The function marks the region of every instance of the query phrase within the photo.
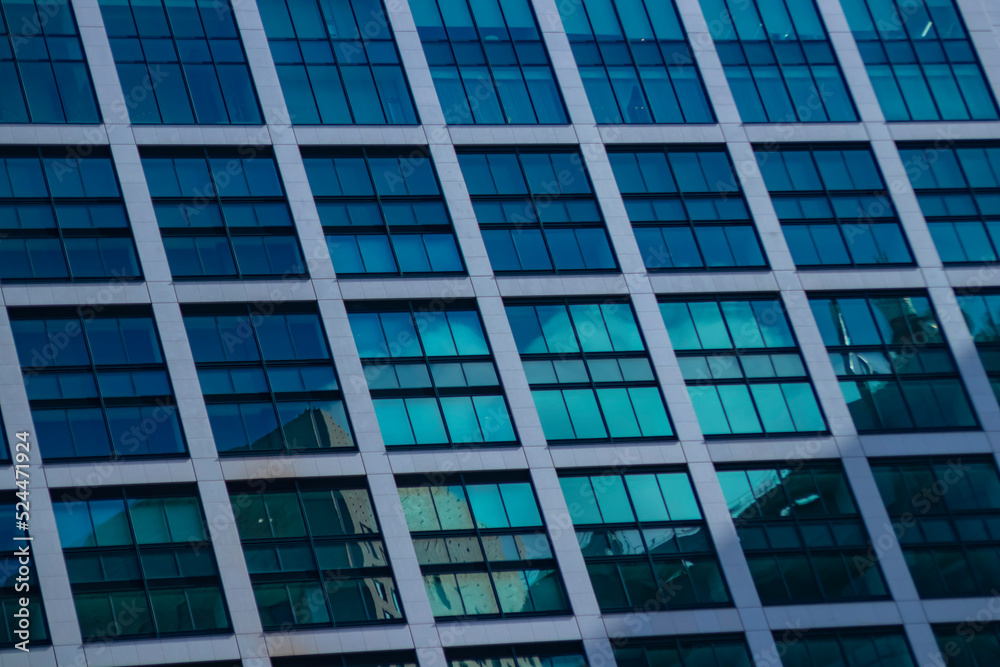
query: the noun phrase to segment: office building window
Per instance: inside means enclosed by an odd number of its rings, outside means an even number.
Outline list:
[[[629,303],[606,300],[601,303],[570,301],[531,303],[508,301],[506,310],[546,438],[550,443],[599,442],[673,438],[672,428],[650,359]]]
[[[577,643],[565,643],[561,644],[514,644],[506,646],[488,646],[466,647],[446,649],[445,653],[448,667],[524,667],[588,667],[583,647]]]
[[[23,499],[14,495],[19,489],[4,490],[4,500],[0,504],[0,514],[10,518],[0,530],[0,608],[3,619],[0,623],[0,649],[12,649],[18,644],[27,649],[50,642],[38,579],[34,563],[30,563],[27,577],[18,574],[23,565],[18,554],[26,545],[31,552],[31,541],[22,539],[31,536],[28,532],[17,527],[15,520],[20,521],[22,517],[30,522],[30,503],[16,507],[16,503],[25,503]],[[15,481],[30,481],[30,477],[18,474]],[[21,618],[27,618],[28,627],[22,627]],[[27,601],[26,605],[22,607],[22,600]]]
[[[581,157],[578,152],[540,152],[517,150],[509,152],[460,153],[458,157],[492,266],[495,273],[549,273],[599,271],[616,271],[618,265],[611,248],[609,237]]]
[[[892,121],[994,120],[998,118],[997,107],[956,4],[953,0],[841,0],[844,10],[886,119]]]
[[[612,647],[617,667],[751,667],[750,655],[745,640],[742,636],[724,635],[704,635],[700,636],[680,636],[668,638],[649,638],[631,637],[619,646]]]
[[[183,3],[178,0],[98,0],[131,120],[135,124],[261,124],[262,118],[232,8],[228,0],[195,0]]]
[[[465,270],[448,210],[429,154],[418,148],[407,152],[366,149],[332,154],[327,150],[304,151],[303,159],[335,270],[339,277],[372,274],[401,275],[442,274],[464,274]]]
[[[321,322],[313,303],[283,303],[262,308],[252,305],[234,304],[190,305],[183,308],[184,319],[217,448],[222,455],[290,453],[351,449],[355,446],[337,377]]]
[[[756,156],[795,264],[807,268],[834,266],[912,264],[913,260],[888,191],[869,148],[789,148],[774,150],[757,148]]]
[[[294,628],[364,625],[404,620],[401,606],[369,492],[364,481],[341,478],[337,480],[271,480],[265,485],[253,482],[229,485],[230,497],[264,631],[284,631]]]
[[[976,344],[979,355],[990,381],[994,393],[1000,401],[1000,293],[978,293],[964,294],[958,293],[957,301]]]
[[[569,121],[530,2],[526,0],[460,0],[453,2],[434,0],[410,0],[410,5],[446,121],[451,124],[564,124]]]
[[[792,604],[870,600],[888,598],[880,567],[869,550],[870,541],[843,472],[838,464],[811,463],[791,468],[764,466],[745,469],[722,469],[717,473],[757,590],[764,604]]]
[[[3,53],[0,57],[0,79],[4,95],[0,101],[0,123],[99,123],[101,119],[72,7],[69,0],[4,0],[1,4],[4,20],[0,22],[0,42],[3,46]]]
[[[11,327],[21,366],[36,432],[32,434],[37,441],[43,460],[92,459],[181,456],[187,453],[170,380],[153,317],[148,307],[104,306],[99,313],[90,308],[10,308]]]
[[[231,632],[231,627],[217,566],[196,489],[190,486],[151,485],[142,487],[107,487],[92,489],[88,500],[80,500],[72,489],[52,491],[53,506],[80,627],[85,642]]]
[[[786,435],[796,433],[823,433],[827,429],[803,360],[780,299],[719,297],[708,300],[666,301],[659,303],[661,311],[703,433],[708,436]]]
[[[0,153],[0,280],[5,282],[131,280],[140,278],[141,274],[127,216],[110,154],[105,147],[87,147],[87,157],[78,157],[76,148],[20,148],[6,147]]]
[[[782,663],[786,667],[916,667],[905,634],[901,628],[880,628],[877,632],[853,630],[837,631],[810,630],[793,641],[783,641],[781,633],[776,633],[775,637]]]
[[[977,422],[945,339],[928,298],[919,294],[872,293],[847,296],[815,296],[810,298],[810,304],[858,432],[876,432],[975,428]]]
[[[417,667],[417,660],[415,651],[405,651],[385,652],[368,651],[361,653],[344,653],[324,655],[307,655],[280,657],[271,657],[272,667]]]
[[[397,478],[400,498],[434,616],[440,621],[451,620],[568,614],[570,609],[532,486],[525,474],[492,472],[481,476],[458,474],[448,477],[440,484],[429,484],[426,476]]]
[[[893,525],[904,526],[899,542],[919,594],[924,598],[945,598],[991,596],[1000,585],[1000,482],[994,460],[975,457],[930,458],[874,461],[872,467],[875,479]]]
[[[172,274],[177,279],[287,278],[306,277],[306,270],[275,161],[268,150],[257,148],[241,148],[239,153],[221,149],[199,149],[191,151],[172,149],[143,149],[142,162]]]
[[[262,0],[258,5],[292,124],[416,124],[417,117],[385,10],[380,0],[352,0],[331,3],[314,0]]]
[[[941,259],[945,263],[996,263],[1000,249],[1000,145],[974,145],[960,143],[950,146],[924,146],[900,145],[900,154]]]
[[[941,664],[950,667],[987,667],[995,663],[1000,652],[1000,624],[995,622],[989,623],[963,621],[957,624],[932,626],[943,660]],[[975,627],[974,633],[969,631]]]
[[[767,264],[736,174],[724,148],[695,151],[669,147],[638,151],[609,151],[608,155],[646,268],[652,271],[683,270],[704,270],[765,269]]]
[[[729,606],[730,600],[711,539],[688,475],[682,471],[649,471],[631,470],[626,472],[604,471],[585,474],[566,472],[560,475],[560,482],[601,611],[607,613],[640,610],[644,612],[711,606]]]
[[[748,123],[829,122],[849,122],[857,120],[856,112],[821,17],[813,0],[701,0],[701,5],[742,120]]]
[[[453,300],[443,310],[436,304],[420,302],[348,302],[347,307],[349,320],[359,352],[384,442],[387,447],[440,447],[486,445],[517,445],[517,439],[492,355],[474,301]]]
[[[557,4],[597,123],[712,123],[715,119],[683,28],[673,1],[661,2],[594,0],[572,0]]]

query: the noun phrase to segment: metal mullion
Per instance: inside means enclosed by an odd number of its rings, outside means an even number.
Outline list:
[[[362,155],[368,177],[372,187],[372,194],[371,198],[355,198],[361,201],[374,201],[382,221],[384,233],[388,241],[389,250],[395,264],[397,275],[402,275],[403,273],[392,239],[389,221],[382,203],[382,199],[372,172],[372,169],[369,158],[369,152],[366,147],[362,147]],[[340,67],[338,61],[337,65],[338,77],[340,76]],[[348,100],[348,106],[353,118],[353,111]],[[347,95],[347,89],[345,85],[345,99]],[[383,115],[385,115],[385,110],[383,105]],[[461,74],[459,74],[459,79],[461,82]],[[399,157],[397,156],[388,156],[391,157]]]
[[[177,39],[173,32],[172,25],[163,0],[159,0],[159,5],[164,15],[168,29],[168,35],[172,45],[176,59],[175,63],[183,80],[191,114],[195,124],[199,123],[193,97],[191,86],[188,80],[186,70],[181,61],[179,51],[177,47]],[[146,38],[155,39],[159,37],[143,36],[138,29],[139,21],[135,19],[133,3],[129,0],[129,5],[132,16],[133,22],[137,27],[136,37],[139,42],[143,58],[142,64],[149,70],[149,63],[142,40]],[[161,124],[165,123],[159,103],[154,94],[154,99]],[[199,22],[201,20],[199,11]]]
[[[129,531],[142,579],[141,586],[146,599],[149,616],[153,631],[153,636],[159,636],[159,630],[152,610],[153,606],[144,566],[140,553],[139,544],[136,538],[129,505],[129,498],[126,487],[121,487],[121,497],[124,502],[124,510]],[[90,350],[88,341],[88,354]],[[200,510],[200,497],[198,500]],[[218,571],[217,564],[215,569]]]
[[[472,504],[468,494],[468,485],[465,474],[460,473],[459,477],[468,506],[470,517],[472,519],[473,531],[480,548],[483,555],[483,563],[487,573],[492,591],[498,608],[499,615],[502,619],[507,617],[502,608],[500,596],[493,578],[493,571],[490,565],[485,545],[483,542],[483,531],[479,526],[474,513]],[[537,508],[537,500],[534,496],[534,490],[532,487],[532,496]],[[548,537],[543,521],[542,532]],[[506,504],[504,506],[506,515]],[[503,504],[502,497],[500,502]],[[490,534],[499,534],[490,532]]]
[[[324,576],[320,564],[311,528],[309,524],[308,517],[304,503],[301,496],[301,490],[298,480],[293,480],[293,488],[297,504],[301,513],[306,535],[305,536],[316,568],[315,573],[318,577],[319,586],[332,624],[334,623],[333,618],[333,608],[326,589]],[[269,506],[264,502],[265,510],[268,516],[269,523],[271,519]],[[279,429],[282,426],[279,419]],[[280,539],[275,536],[276,541]]]
[[[5,36],[10,48],[11,57],[10,61],[13,65],[15,69],[22,101],[25,108],[27,119],[27,123],[37,122],[33,118],[24,86],[23,79],[19,65],[21,60],[17,57],[18,50],[13,45],[14,32],[8,32]]]

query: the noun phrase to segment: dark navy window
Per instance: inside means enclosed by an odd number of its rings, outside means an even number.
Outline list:
[[[801,637],[786,633],[775,633],[775,639],[782,664],[787,667],[916,667],[903,628],[867,628],[863,631],[853,629],[838,631],[810,630]]]
[[[579,643],[563,643],[559,644],[515,644],[503,647],[493,646],[483,646],[452,648],[445,650],[448,667],[512,667],[587,667],[589,663],[586,659],[583,648]]]
[[[840,122],[858,120],[853,104],[819,13],[813,0],[700,0],[738,109],[743,122]]]
[[[888,191],[869,148],[805,148],[787,147],[775,150],[757,148],[756,156],[794,261],[799,267],[911,264],[913,260]]]
[[[322,655],[274,657],[271,660],[273,667],[417,667],[417,660],[415,651],[403,651],[381,652],[345,653]]]
[[[765,268],[767,264],[735,171],[724,148],[694,151],[670,147],[638,151],[609,151],[608,155],[646,267],[652,271],[714,269]]]
[[[963,621],[958,624],[933,626],[934,633],[944,661],[942,664],[951,667],[987,667],[995,663],[1000,652],[1000,623],[987,623]],[[975,632],[970,632],[970,628],[975,628]]]
[[[0,514],[10,518],[0,529],[0,611],[4,620],[0,623],[0,649],[9,649],[27,640],[26,647],[50,643],[35,564],[30,563],[28,577],[19,577],[19,568],[23,566],[15,552],[25,546],[30,546],[31,542],[20,538],[31,537],[30,533],[16,528],[15,518],[26,512],[25,506],[29,507],[28,513],[30,523],[30,503],[20,507],[14,506],[23,500],[15,495],[17,488],[3,491],[3,500],[0,504]],[[29,625],[27,629],[20,627],[19,620],[14,614],[22,609],[20,602],[24,597],[28,600],[27,608]],[[31,483],[30,477],[20,474],[15,478],[12,473],[11,478],[15,481]],[[30,474],[30,468],[26,467],[22,472]]]
[[[337,276],[373,274],[406,275],[451,273],[464,275],[465,269],[457,244],[450,216],[429,155],[419,149],[407,153],[369,149],[331,154],[328,150],[304,151],[304,163]]]
[[[460,153],[458,157],[492,266],[496,273],[524,272],[529,273],[613,271],[618,267],[603,220],[580,154],[576,152],[521,152]]]
[[[992,120],[999,118],[997,107],[958,8],[953,0],[841,0],[884,115],[890,121]]]
[[[293,452],[311,452],[353,448],[354,444],[342,396],[322,325],[314,304],[285,303],[265,309],[241,304],[184,307],[184,319],[217,448],[222,455]]]
[[[0,82],[0,123],[99,123],[100,117],[76,22],[69,0],[2,0],[3,17],[0,26]]]
[[[268,149],[254,148],[248,157],[246,147],[239,152],[222,149],[143,149],[142,162],[172,274],[179,279],[295,277],[305,277],[306,269],[275,162]]]
[[[38,308],[10,309],[11,325],[43,460],[50,460],[174,456],[185,454],[186,450],[172,389],[155,324],[148,307],[105,307],[97,315],[92,309]]]
[[[567,115],[533,11],[528,0],[410,0],[410,6],[425,52],[446,122],[453,124],[567,124]]]
[[[972,263],[997,262],[1000,251],[1000,144],[973,145],[957,143],[947,146],[922,146],[900,145],[900,153],[939,254],[944,263]]]
[[[619,441],[673,438],[673,432],[662,396],[630,303],[604,299],[601,303],[573,301],[530,303],[512,301],[506,302],[506,310],[546,438],[551,442],[569,443],[577,441]]]
[[[845,296],[812,296],[810,303],[847,404],[859,432],[934,430],[975,428],[977,422],[942,331],[927,296],[919,294],[885,294],[876,293]]]
[[[751,667],[752,663],[744,636],[728,635],[700,635],[698,636],[678,636],[667,638],[653,638],[631,637],[627,641],[613,647],[615,660],[618,667]]]
[[[515,445],[517,440],[491,351],[474,303],[455,299],[442,309],[439,303],[413,302],[351,302],[347,304],[348,314],[384,442],[387,447],[437,447],[487,445]]]
[[[402,66],[383,5],[379,0],[341,0],[334,2],[319,0],[261,0],[258,5],[281,83],[291,122],[297,124],[415,124],[417,118]]]
[[[655,0],[570,0],[557,3],[596,121],[602,123],[712,123],[714,116],[673,1]]]
[[[262,120],[245,55],[229,0],[100,0],[100,6],[132,123],[193,124],[260,124]]]
[[[22,281],[48,281],[127,280],[140,278],[141,274],[127,216],[109,151],[98,147],[87,147],[88,157],[76,157],[76,148],[4,149],[0,152],[0,279],[7,282]]]
[[[980,358],[987,373],[994,393],[1000,401],[1000,293],[976,293],[964,294],[958,293],[957,301],[976,344]]]

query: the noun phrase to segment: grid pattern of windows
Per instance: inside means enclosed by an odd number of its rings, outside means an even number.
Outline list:
[[[957,301],[976,344],[980,358],[987,373],[995,395],[1000,401],[1000,294],[993,293],[983,294],[958,294]]]
[[[99,123],[100,118],[77,26],[69,0],[4,0],[0,5],[2,12],[0,25],[0,80],[4,93],[0,101],[0,123]]]
[[[55,515],[84,642],[229,632],[231,627],[213,551],[197,494],[193,487],[153,486],[93,489],[88,501],[78,499],[72,489],[52,491]]]
[[[106,149],[88,148],[88,157],[77,157],[76,149],[40,148],[21,149],[8,147],[0,154],[0,281],[48,281],[129,280],[139,278],[141,274],[126,213],[110,156]]]
[[[521,476],[506,477],[503,473],[491,472],[484,476],[464,474],[447,477],[441,485],[428,483],[426,477],[396,479],[404,514],[413,540],[426,591],[435,618],[440,621],[467,618],[487,618],[563,614],[570,611],[564,588],[530,482]]]
[[[587,667],[588,663],[584,655],[583,647],[578,644],[530,644],[526,645],[512,645],[504,647],[487,646],[450,649],[445,652],[449,667]]]
[[[11,648],[16,644],[28,641],[23,646],[41,645],[49,643],[46,619],[43,609],[37,575],[29,555],[26,564],[18,554],[26,545],[30,554],[30,541],[14,538],[32,537],[16,527],[14,519],[29,518],[30,500],[28,505],[14,506],[25,501],[15,495],[16,489],[4,491],[5,502],[0,503],[0,515],[9,517],[0,531],[0,610],[3,619],[0,623],[0,650]],[[23,615],[20,599],[27,599],[27,628],[22,627],[20,618],[13,614]],[[18,480],[30,479],[19,475]]]
[[[663,399],[630,304],[611,300],[602,303],[570,302],[527,303],[507,302],[506,310],[546,438],[551,444],[581,441],[611,441],[673,438],[673,432]]]
[[[572,0],[557,4],[597,123],[711,123],[714,117],[673,1],[618,0]]]
[[[794,261],[798,267],[911,264],[912,258],[888,191],[870,149],[866,146],[842,149],[810,147],[773,150],[756,148],[756,157]]]
[[[578,152],[541,152],[521,150],[512,152],[460,153],[458,157],[492,266],[496,273],[522,272],[527,273],[614,271],[618,265],[581,156]]]
[[[525,0],[408,0],[431,72],[446,122],[450,124],[567,124],[567,115],[530,2]]]
[[[797,344],[780,300],[773,298],[722,298],[714,300],[662,302],[660,308],[703,433],[707,436],[752,435],[773,435],[826,432],[826,426]]]
[[[859,432],[901,431],[975,428],[977,422],[943,334],[928,298],[922,294],[858,293],[852,296],[815,296],[810,298],[810,304],[855,425]]]
[[[1000,482],[994,461],[988,459],[958,456],[946,459],[913,459],[873,462],[873,473],[893,525],[902,527],[899,542],[920,596],[924,598],[944,598],[990,596],[1000,587]]]
[[[892,121],[994,120],[998,118],[997,107],[981,68],[973,46],[954,0],[840,0],[886,119]]]
[[[633,471],[624,473],[604,471],[587,474],[563,472],[560,481],[601,612],[643,611],[728,605],[730,600],[708,532],[687,472]]]
[[[660,639],[630,638],[614,647],[614,656],[617,667],[751,667],[752,664],[745,640],[742,636],[722,635],[715,636],[708,635],[699,637],[690,637],[680,636]]]
[[[952,147],[900,145],[900,154],[943,263],[972,263],[997,262],[1000,249],[1000,145],[981,144],[976,146],[958,143]]]
[[[853,103],[814,0],[701,0],[701,4],[742,120],[747,123],[828,122],[847,122],[858,120]]]
[[[775,637],[783,665],[787,667],[914,667],[914,661],[905,636],[901,629],[887,628],[876,633],[851,631],[834,632],[811,630],[794,641],[782,642],[779,634]]]
[[[612,150],[608,155],[646,267],[650,271],[713,269],[764,269],[767,264],[736,175],[724,147],[713,150],[688,150],[671,147],[640,152]]]
[[[96,316],[93,309],[26,308],[10,310],[11,327],[22,371],[41,453],[44,460],[180,456],[187,452],[174,401],[173,390],[154,323],[148,307],[107,307]]]
[[[958,624],[935,626],[933,628],[936,639],[942,653],[943,665],[950,667],[988,667],[995,664],[1000,653],[1000,624],[962,621]]]
[[[439,274],[459,274],[465,272],[448,211],[429,155],[418,149],[405,153],[364,149],[357,151],[336,153],[307,151],[303,159],[337,276],[375,274],[404,275]]]
[[[385,11],[380,0],[350,0],[339,2],[316,0],[262,0],[258,5],[292,124],[416,124],[417,117]]]
[[[413,651],[395,651],[388,652],[342,653],[331,655],[272,657],[271,662],[274,667],[417,667],[417,660]]]
[[[429,303],[414,302],[348,303],[348,314],[384,442],[387,447],[440,447],[482,445],[515,445],[517,440],[494,362],[474,303],[456,300],[442,310]]]
[[[135,124],[260,124],[262,119],[232,8],[228,0],[99,0],[104,23],[110,42],[131,122]]]
[[[870,541],[841,468],[833,464],[812,463],[792,468],[764,467],[719,470],[718,477],[757,589],[763,604],[789,604],[882,599],[888,596],[878,563],[868,553]]]
[[[364,480],[339,479],[331,480],[270,481],[265,484],[230,485],[230,497],[263,627],[267,631],[309,627],[360,625],[403,620],[403,615],[379,527]]]
[[[191,151],[144,149],[142,160],[172,275],[177,279],[292,277],[304,276],[306,271],[284,192],[273,157],[266,149],[241,147],[238,153],[220,149],[199,149]]]
[[[313,304],[188,306],[184,308],[184,319],[217,448],[221,455],[264,454],[286,452],[314,452],[335,449],[349,449],[355,446],[335,371],[321,322]]]

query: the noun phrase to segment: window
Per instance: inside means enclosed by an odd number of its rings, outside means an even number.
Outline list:
[[[410,5],[446,121],[450,124],[564,124],[569,121],[529,0],[458,0],[454,1],[410,0]]]
[[[810,297],[810,304],[856,427],[860,433],[872,432],[975,428],[977,423],[948,347],[928,298],[920,294],[856,293],[852,297],[830,296]]]
[[[271,662],[274,667],[417,667],[417,660],[414,651],[395,651],[389,652],[344,653],[333,655],[321,655],[277,657],[272,657]]]
[[[0,529],[0,613],[2,617],[0,624],[0,649],[9,649],[27,640],[27,647],[50,643],[35,564],[31,562],[27,565],[28,577],[19,576],[19,568],[24,567],[17,555],[18,550],[32,543],[22,538],[31,536],[25,531],[16,529],[14,517],[24,511],[23,505],[15,511],[15,504],[21,501],[15,495],[16,489],[4,491],[4,501],[0,503],[0,514],[8,518]],[[27,598],[28,628],[22,628],[14,614],[23,613],[20,599]]]
[[[240,147],[239,153],[213,149],[200,149],[190,152],[143,149],[142,161],[172,275],[180,279],[207,279],[280,277],[285,278],[306,277],[306,270],[274,159],[265,149]]]
[[[609,0],[573,0],[557,4],[597,123],[712,123],[715,119],[674,3],[637,0],[613,2]]]
[[[334,266],[339,277],[372,274],[405,275],[438,274],[465,274],[465,269],[457,244],[450,216],[429,155],[419,148],[408,152],[360,149],[352,152],[304,151],[304,163]]]
[[[650,639],[631,637],[622,645],[614,647],[614,656],[618,667],[752,667],[745,639],[741,636],[725,635],[714,636],[702,635],[695,637],[686,637],[656,638]]]
[[[606,301],[602,303],[563,302],[523,303],[508,301],[506,310],[546,438],[551,443],[569,443],[577,441],[612,441],[673,438],[673,432],[662,396],[631,307],[627,302]]]
[[[991,459],[972,457],[887,460],[872,462],[873,473],[893,525],[902,527],[903,532],[898,539],[918,592],[922,598],[945,598],[991,596],[1000,585],[1000,478]]]
[[[260,124],[262,120],[246,59],[231,6],[228,0],[98,0],[132,124]]]
[[[496,273],[550,273],[600,271],[617,271],[617,265],[605,226],[579,152],[522,152],[460,153],[458,157],[492,266]]]
[[[0,123],[100,123],[100,117],[76,22],[69,0],[8,0],[4,0],[1,4],[5,21],[0,21],[0,42],[3,46],[3,53],[0,57],[0,79],[4,93],[0,106]]]
[[[89,146],[85,151],[88,157],[77,157],[78,148],[5,148],[0,151],[0,279],[4,282],[130,280],[141,278],[141,274],[127,216],[108,148]]]
[[[997,263],[1000,249],[1000,145],[983,144],[975,145],[957,143],[946,146],[917,146],[906,144],[900,146],[900,153],[938,251],[944,263]]]
[[[869,552],[870,540],[839,464],[816,463],[789,468],[764,466],[745,469],[722,469],[717,474],[757,589],[763,604],[793,604],[888,599],[880,568]]]
[[[537,644],[509,645],[505,647],[491,646],[467,647],[446,649],[446,658],[450,667],[518,667],[588,667],[583,648],[580,644],[565,643],[563,644]]]
[[[414,544],[433,614],[439,621],[469,618],[505,618],[530,615],[566,614],[570,612],[564,589],[531,485],[527,478],[492,472],[486,478],[461,474],[448,477],[439,485],[428,484],[426,476],[396,479],[403,510]]]
[[[915,663],[902,629],[884,628],[877,632],[808,630],[794,641],[782,642],[779,635],[775,636],[783,665],[790,667],[914,667]]]
[[[278,305],[228,305],[184,306],[184,319],[217,448],[221,455],[233,455],[314,452],[355,448],[338,381],[322,325],[314,304],[287,303]]]
[[[756,149],[756,156],[794,261],[798,267],[810,267],[912,264],[913,260],[889,194],[870,149],[866,148],[815,148]]]
[[[845,13],[885,116],[890,121],[993,120],[998,118],[997,108],[956,4],[950,0],[841,0]]]
[[[442,311],[440,305],[420,302],[349,302],[347,306],[350,323],[359,352],[384,443],[388,447],[437,447],[487,445],[517,445],[517,439],[487,340],[474,301],[454,300]]]
[[[332,3],[313,0],[263,0],[258,4],[292,123],[297,124],[416,124],[417,117],[385,11],[380,0],[354,0]]]
[[[99,315],[89,308],[10,308],[11,326],[23,373],[38,442],[43,443],[41,451],[44,461],[181,456],[187,453],[172,389],[154,320],[148,307],[104,306]]]
[[[635,611],[645,612],[711,606],[729,606],[730,600],[707,528],[687,472],[631,470],[623,474],[617,471],[605,471],[583,474],[566,472],[560,475],[560,482],[601,611],[605,613]]]
[[[230,485],[230,497],[264,631],[286,631],[293,628],[363,625],[404,620],[390,566],[369,493],[364,480],[341,479],[335,480],[272,480],[264,484]]]
[[[646,267],[652,271],[681,270],[704,270],[765,269],[767,264],[735,172],[724,148],[696,151],[667,147],[661,149],[621,152],[612,149],[608,155]]]
[[[79,500],[72,489],[52,491],[54,511],[84,642],[229,632],[231,628],[214,554],[195,488],[151,485],[142,487],[96,488],[88,500]]]
[[[703,433],[707,436],[781,435],[803,433],[825,433],[827,428],[796,341],[779,298],[719,298],[709,300],[661,302],[660,308]]]
[[[964,294],[958,293],[957,301],[975,341],[982,363],[985,368],[995,395],[1000,401],[1000,293],[980,293]]]
[[[1000,655],[1000,624],[964,621],[955,625],[932,626],[944,660],[941,664],[951,667],[986,667],[996,663],[997,655]]]
[[[820,15],[813,0],[701,0],[701,5],[742,120],[747,123],[812,122],[848,122],[857,120],[854,106]]]

